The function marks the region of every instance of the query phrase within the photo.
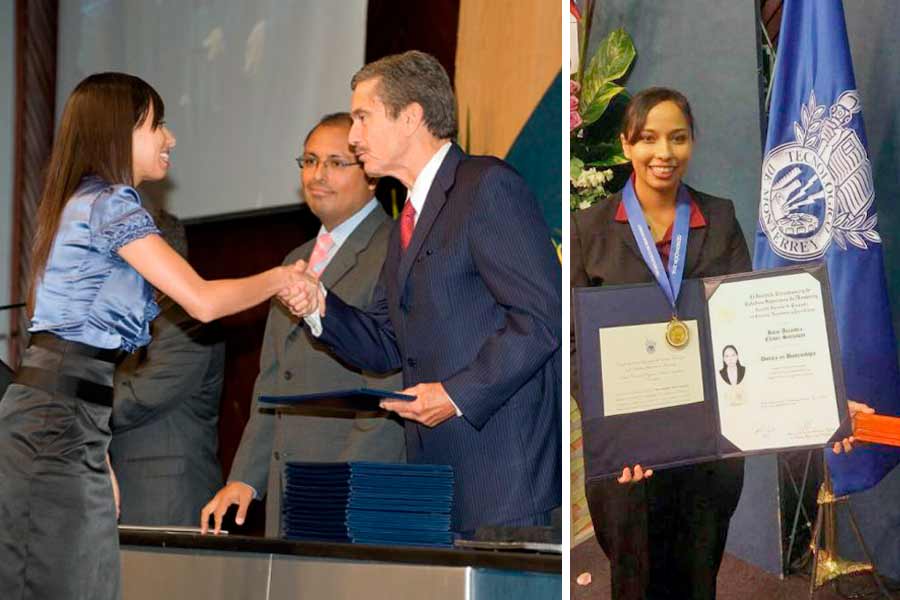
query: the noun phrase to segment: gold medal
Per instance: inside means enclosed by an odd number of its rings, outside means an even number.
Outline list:
[[[686,324],[673,315],[673,316],[667,326],[665,337],[670,346],[677,348],[681,348],[687,345],[689,338],[689,330]]]

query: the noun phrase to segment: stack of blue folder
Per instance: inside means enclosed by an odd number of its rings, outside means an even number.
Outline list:
[[[371,462],[327,463],[290,462],[285,465],[285,486],[282,507],[282,523],[284,535],[291,539],[298,539],[393,545],[452,546],[453,535],[450,529],[450,515],[453,499],[453,472],[451,466]]]

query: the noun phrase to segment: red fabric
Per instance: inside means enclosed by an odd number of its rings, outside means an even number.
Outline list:
[[[416,210],[408,198],[400,215],[400,236],[401,248],[405,251],[408,247],[414,231]]]
[[[668,264],[671,247],[672,225],[670,225],[664,235],[662,240],[656,242],[656,246],[662,260],[664,266],[668,269]],[[691,229],[704,227],[708,224],[693,196],[691,194],[690,199],[690,217],[689,226]],[[624,203],[620,201],[615,217],[616,222],[627,223],[628,221]]]
[[[580,21],[582,17],[580,11],[577,6],[574,0],[570,0],[570,12],[576,19]]]

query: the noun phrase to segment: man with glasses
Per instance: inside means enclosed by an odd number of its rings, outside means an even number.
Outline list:
[[[233,504],[238,504],[236,523],[242,524],[251,499],[267,494],[266,535],[275,537],[280,531],[282,468],[285,461],[315,461],[319,462],[360,460],[401,463],[406,459],[402,427],[396,419],[377,417],[344,418],[317,414],[314,408],[288,412],[261,412],[257,401],[260,395],[291,395],[367,387],[394,390],[402,387],[398,374],[379,377],[350,368],[337,360],[331,352],[312,339],[281,304],[272,302],[261,353],[260,370],[253,391],[255,401],[227,482],[201,512],[201,528],[205,528],[213,514],[217,532],[225,512]],[[383,263],[393,222],[373,196],[376,180],[369,179],[347,143],[352,120],[346,112],[323,117],[305,138],[302,156],[298,157],[304,200],[322,224],[318,236],[290,253],[285,260],[286,265],[303,258],[312,274],[356,307],[369,304]]]

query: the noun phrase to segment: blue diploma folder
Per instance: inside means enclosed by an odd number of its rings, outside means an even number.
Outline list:
[[[828,277],[824,263],[794,267],[750,273],[684,281],[677,302],[677,317],[683,321],[697,320],[703,387],[703,402],[605,417],[600,352],[615,352],[616,348],[601,348],[598,330],[602,328],[669,322],[673,310],[655,283],[573,289],[573,326],[577,349],[577,378],[573,373],[573,386],[577,381],[583,433],[586,479],[599,479],[620,475],[624,466],[637,464],[658,469],[730,457],[772,452],[777,448],[756,452],[742,452],[721,434],[716,383],[717,367],[712,347],[707,300],[722,282],[744,280],[807,272],[822,284],[823,303],[839,414],[848,414]],[[830,440],[836,441],[851,434],[851,423],[846,418]]]
[[[283,396],[259,396],[259,403],[272,406],[282,406],[318,408],[341,412],[383,412],[379,405],[381,400],[392,400],[411,401],[416,400],[415,396],[390,391],[368,388],[359,388],[310,394]]]

